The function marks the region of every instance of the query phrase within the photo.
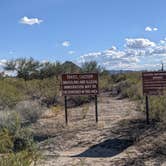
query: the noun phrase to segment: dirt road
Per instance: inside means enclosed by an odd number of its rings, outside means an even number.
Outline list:
[[[149,130],[150,126],[146,126],[144,119],[144,115],[140,112],[136,111],[136,106],[135,102],[130,101],[127,99],[119,99],[110,97],[107,95],[103,95],[99,99],[99,122],[97,125],[95,122],[95,107],[93,103],[84,106],[68,110],[69,114],[69,125],[67,126],[64,125],[64,111],[62,111],[55,116],[51,115],[46,118],[42,118],[34,127],[36,138],[39,142],[39,148],[41,153],[43,157],[37,165],[44,166],[112,166],[116,165],[120,166],[131,165],[152,165],[158,162],[164,163],[164,158],[163,161],[161,156],[160,159],[153,160],[149,157],[143,161],[142,158],[143,154],[139,148],[138,143],[141,135],[141,139],[145,134],[145,130]]]

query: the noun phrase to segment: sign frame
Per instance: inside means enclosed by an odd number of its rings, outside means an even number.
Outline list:
[[[61,77],[61,84],[62,96],[90,96],[99,95],[99,74],[97,73],[68,73],[66,74],[62,74]],[[72,79],[72,81],[81,81],[85,80],[86,81],[90,80],[94,80],[98,82],[95,84],[96,83],[91,84],[85,83],[85,84],[81,83],[83,84],[76,83],[78,84],[66,84],[66,86],[75,85],[85,86],[86,85],[86,86],[91,85],[96,85],[96,87],[97,88],[86,88],[88,89],[83,88],[73,89],[68,89],[70,90],[74,90],[72,91],[79,90],[81,91],[84,90],[82,91],[87,90],[95,90],[98,92],[96,93],[78,93],[64,94],[63,83],[64,79],[63,81],[63,77],[67,76],[68,75],[72,76],[73,75],[77,76],[92,75],[96,77],[96,79]],[[66,81],[68,81],[67,79]]]
[[[150,71],[142,72],[142,90],[143,94],[145,97],[146,113],[146,120],[147,124],[150,124],[149,117],[149,96],[156,96],[163,95],[164,93],[165,88],[166,90],[166,71],[160,70],[162,71]]]
[[[61,86],[62,96],[64,96],[65,110],[65,120],[67,126],[68,124],[68,118],[67,103],[67,96],[95,96],[95,120],[97,124],[98,122],[98,103],[99,87],[99,75],[96,71],[96,73],[66,73],[61,75]],[[96,85],[96,89],[97,93],[90,93],[76,94],[72,93],[74,94],[64,94],[63,91],[64,91],[63,86],[64,86],[63,83],[63,77],[68,75],[72,76],[73,75],[78,76],[76,77],[83,75],[81,76],[85,75],[83,76],[88,75],[86,76],[91,75],[93,75],[93,77],[96,76],[96,79],[92,79],[92,80],[96,80],[97,82],[98,83],[90,84],[89,85]],[[83,86],[82,87],[84,86],[83,90],[84,89],[85,91],[85,88],[86,90],[85,85],[88,85],[88,84],[88,83],[86,84],[85,84],[82,83]],[[76,79],[79,81],[82,80],[80,79]],[[82,79],[83,80],[85,80],[85,83],[86,83],[86,79]],[[90,90],[93,88],[88,89],[88,88],[86,89]],[[75,85],[79,85],[81,84],[77,84]],[[66,85],[68,85],[67,83]]]
[[[143,86],[142,91],[144,96],[159,95],[163,95],[164,89],[166,89],[166,71],[153,71],[155,72],[151,71],[153,72],[142,72],[142,88]]]

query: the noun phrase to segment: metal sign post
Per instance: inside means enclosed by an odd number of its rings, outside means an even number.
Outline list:
[[[98,102],[97,95],[95,95],[95,113],[96,119],[96,123],[98,123]]]
[[[67,126],[68,124],[68,118],[67,105],[67,96],[64,96],[65,106],[65,120]]]
[[[146,96],[146,120],[147,124],[151,123],[149,121],[149,103],[148,96]]]

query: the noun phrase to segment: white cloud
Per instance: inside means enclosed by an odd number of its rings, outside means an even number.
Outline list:
[[[69,47],[71,45],[70,41],[63,41],[62,44],[63,47]]]
[[[160,40],[161,45],[162,44],[165,44],[166,42],[165,40]]]
[[[5,59],[0,59],[0,68],[4,67],[6,62],[8,61]]]
[[[127,64],[131,63],[135,63],[139,62],[139,58],[135,56],[126,56],[126,53],[124,51],[109,49],[104,51],[98,52],[94,52],[82,55],[80,58],[80,63],[82,63],[86,61],[96,61],[101,65],[107,68],[113,67],[114,65],[114,67],[119,65],[119,63]]]
[[[75,51],[71,51],[73,50],[69,51],[68,50],[68,54],[72,55],[75,54]]]
[[[160,69],[161,63],[161,61],[166,62],[166,39],[162,39],[163,42],[160,41],[155,43],[155,42],[148,40],[150,39],[138,38],[131,38],[125,40],[125,47],[121,50],[117,49],[115,46],[103,51],[93,52],[88,53],[81,56],[80,56],[79,60],[79,64],[80,64],[86,61],[96,61],[101,65],[108,69],[119,70],[123,69],[142,70],[151,69],[155,70]]]
[[[112,50],[116,51],[118,49],[114,46],[113,46],[108,50]]]
[[[154,54],[161,55],[162,54],[166,55],[166,45],[163,46],[159,45],[160,46],[156,46],[153,51],[152,53]]]
[[[157,27],[153,27],[147,26],[145,29],[145,31],[150,32],[154,31],[158,31],[158,28]]]
[[[154,27],[156,28],[153,28],[153,31],[158,31],[158,28]]]
[[[23,16],[25,17],[21,18],[19,22],[22,24],[30,25],[39,24],[43,22],[43,20],[36,18],[28,18],[27,16]]]
[[[151,32],[152,30],[152,28],[148,26],[145,28],[145,31],[147,31]]]
[[[160,39],[159,45],[162,46],[166,46],[166,38],[165,38],[161,40]]]
[[[128,48],[135,49],[144,49],[148,47],[154,47],[155,45],[155,43],[147,39],[143,38],[129,38],[131,39],[127,38],[126,41],[126,45],[124,45]]]

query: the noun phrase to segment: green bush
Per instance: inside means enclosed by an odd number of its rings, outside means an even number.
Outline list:
[[[142,98],[143,97],[142,94],[142,89],[141,78],[141,74],[138,72],[134,72],[130,73],[122,74],[112,75],[112,79],[114,84],[114,87],[118,93],[121,97],[127,97],[131,99],[137,100]]]
[[[60,94],[60,84],[56,77],[51,77],[53,78],[49,78],[41,80],[33,80],[27,81],[27,92],[28,96],[32,99],[36,99],[41,101],[41,104],[47,104],[45,105],[50,106],[56,104],[58,95]]]
[[[7,129],[3,129],[0,133],[0,153],[7,153],[11,152],[13,148],[13,144],[12,137]]]
[[[135,84],[131,84],[127,89],[126,92],[127,90],[126,94],[127,92],[127,97],[128,97],[135,100],[139,100],[143,98],[142,94],[142,90],[141,83],[139,80],[139,82]]]
[[[113,74],[112,77],[113,82],[116,83],[126,80],[126,74],[122,74],[124,73],[120,74]]]
[[[5,144],[5,147],[10,147],[8,148],[10,149],[6,148],[7,151],[14,151],[26,149],[31,148],[31,146],[33,143],[32,135],[30,130],[26,127],[22,127],[20,118],[18,114],[16,113],[10,113],[7,118],[0,124],[0,147],[3,147]],[[22,148],[23,146],[25,148]],[[5,150],[4,147],[3,149]],[[1,151],[2,153],[2,148]],[[22,147],[21,146],[22,143]],[[19,144],[21,145],[18,145]],[[8,146],[9,145],[11,146]]]
[[[110,74],[106,71],[104,72],[101,74],[100,73],[99,80],[99,89],[102,91],[108,91],[112,89],[112,79]]]
[[[132,72],[134,73],[130,73],[114,75],[113,74],[112,78],[114,85],[114,87],[117,91],[120,96],[121,94],[121,97],[127,97],[133,100],[137,100],[138,104],[138,105],[137,109],[141,111],[144,110],[145,112],[145,106],[144,97],[142,93],[142,86],[141,73],[139,72]],[[152,96],[148,97],[150,98],[149,105],[150,103],[150,114],[151,118],[159,121],[166,122],[166,94],[162,96]]]
[[[0,93],[0,109],[2,110],[7,107],[13,107],[18,101],[22,100],[22,95],[21,91],[12,85],[12,82],[9,83],[9,82],[4,79],[5,80],[0,80],[0,90],[1,88]]]
[[[152,118],[160,121],[166,122],[166,95],[162,96],[152,96],[148,97],[150,98],[149,105],[150,103],[150,108],[151,116]]]
[[[15,136],[18,132],[19,130],[20,132],[21,124],[19,113],[18,115],[16,112],[12,111],[1,111],[0,114],[1,112],[0,117],[0,132],[4,130],[4,129],[8,131],[10,134],[11,135]]]
[[[0,157],[0,165],[3,166],[28,166],[32,165],[30,166],[36,165],[36,163],[39,157],[39,154],[34,151],[35,152],[26,150],[24,151],[23,151],[16,153],[11,153],[4,155]]]
[[[21,126],[20,119],[17,113],[11,113],[3,122],[0,126],[0,154],[1,152],[0,159],[0,165],[5,166],[11,166],[9,165],[16,166],[29,166],[36,163],[37,159],[39,158],[39,154],[36,150],[36,148],[32,138],[30,130],[28,128],[24,127]]]

